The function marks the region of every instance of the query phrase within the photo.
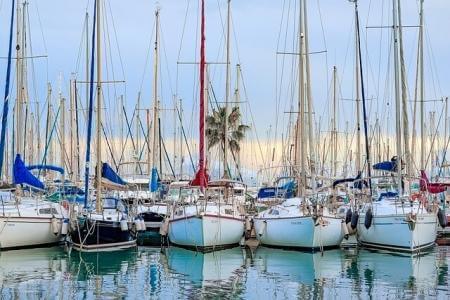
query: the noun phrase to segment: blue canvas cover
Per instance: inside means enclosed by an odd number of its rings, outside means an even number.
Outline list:
[[[43,190],[45,188],[44,184],[29,171],[26,167],[22,159],[21,158],[20,154],[17,154],[14,162],[13,171],[13,176],[14,184],[26,184],[35,188]]]
[[[28,168],[26,169],[31,170],[37,169],[40,170],[50,170],[58,172],[62,174],[64,174],[64,169],[60,167],[51,165],[31,165],[26,167]]]
[[[103,178],[105,178],[110,181],[116,184],[123,185],[127,185],[127,183],[110,167],[107,163],[103,163],[102,166],[102,171],[101,173]]]
[[[158,188],[159,176],[156,168],[152,168],[150,184],[150,191],[153,192],[157,191]]]
[[[376,170],[388,171],[393,172],[396,170],[396,161],[386,161],[378,163],[374,165],[373,164],[373,169]]]

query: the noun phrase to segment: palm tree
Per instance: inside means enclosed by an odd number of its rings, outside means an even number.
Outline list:
[[[226,114],[225,107],[220,107],[216,110],[213,110],[212,114],[206,117],[206,136],[208,140],[208,150],[220,144],[220,149],[224,149],[225,136],[227,136],[228,144],[233,155],[240,153],[240,142],[244,139],[246,131],[251,127],[241,123],[241,115],[239,107],[235,106],[231,110],[230,114],[228,116],[228,122],[229,126],[227,135],[224,131],[225,116]]]

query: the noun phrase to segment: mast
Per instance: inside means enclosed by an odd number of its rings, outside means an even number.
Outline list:
[[[367,173],[369,186],[370,194],[372,194],[371,173],[371,167],[370,150],[368,130],[368,117],[366,105],[364,82],[361,54],[361,47],[360,30],[359,19],[358,4],[357,0],[354,1],[355,5],[356,28],[357,36],[357,49],[358,55],[356,56],[360,59],[358,60],[359,72],[359,77],[361,81],[361,89],[363,116],[363,120],[365,140],[366,163],[367,167]],[[360,172],[360,170],[357,171]]]
[[[16,96],[16,112],[15,117],[16,121],[15,134],[15,138],[16,154],[23,154],[22,148],[23,144],[22,139],[22,134],[20,128],[22,128],[23,121],[22,120],[22,72],[23,74],[22,65],[23,64],[22,57],[22,53],[23,45],[21,35],[23,34],[22,32],[21,11],[22,1],[18,0],[17,10],[16,12],[17,16],[16,35]]]
[[[198,170],[194,179],[191,183],[191,185],[197,185],[202,188],[206,187],[207,183],[207,175],[205,167],[205,114],[205,97],[204,93],[205,83],[205,5],[204,0],[201,0],[201,26],[200,49],[200,62],[199,66],[200,84],[200,92],[199,101],[200,105],[199,114],[199,166]]]
[[[14,22],[15,0],[11,0],[11,16],[10,23],[9,38],[8,55],[6,76],[5,85],[5,90],[3,108],[2,121],[1,125],[0,146],[0,181],[3,180],[3,165],[5,157],[5,145],[7,125],[8,120],[9,100],[9,91],[11,71],[12,53],[13,32]],[[5,169],[5,174],[7,178],[8,171]],[[8,159],[6,154],[6,160]]]
[[[333,171],[331,176],[336,177],[337,169],[337,124],[336,126],[337,120],[337,98],[336,100],[337,94],[337,69],[335,65],[333,68],[333,109],[332,130],[332,136],[333,134],[332,143],[333,150],[332,163]]]
[[[85,177],[84,182],[85,186],[85,195],[84,208],[87,208],[87,203],[89,199],[89,184],[90,162],[90,153],[92,133],[92,121],[94,106],[93,96],[94,80],[94,70],[95,43],[96,33],[95,29],[98,22],[96,21],[97,17],[98,0],[94,0],[94,6],[95,6],[93,18],[92,44],[91,53],[90,67],[89,86],[89,92],[88,113],[88,118],[86,146],[85,172]]]
[[[60,160],[61,166],[64,170],[65,168],[65,153],[66,149],[65,138],[65,98],[61,96],[60,101],[60,143],[61,147],[60,152]],[[62,175],[62,182],[64,188],[65,178],[65,171]]]
[[[398,30],[399,48],[400,70],[401,91],[402,107],[402,118],[404,154],[406,165],[406,174],[409,175],[411,174],[411,163],[409,145],[409,131],[408,110],[407,100],[406,73],[404,60],[403,41],[402,27],[401,14],[401,3],[402,2],[398,1]]]
[[[304,121],[305,113],[305,105],[304,66],[304,38],[303,15],[303,0],[299,4],[299,26],[298,35],[299,39],[298,44],[299,49],[298,70],[298,113],[299,113],[296,126],[295,150],[295,165],[297,169],[300,163],[300,171],[297,177],[297,196],[301,197],[305,196],[306,176],[305,157],[306,153],[305,142],[304,143],[305,131]]]
[[[393,0],[393,27],[394,49],[394,63],[395,97],[396,123],[396,134],[397,168],[397,174],[398,194],[400,197],[403,193],[402,182],[402,173],[401,168],[402,154],[401,117],[401,103],[400,86],[399,69],[400,65],[399,58],[398,17],[398,11],[397,0]]]
[[[311,83],[310,70],[309,49],[309,45],[307,13],[307,1],[303,0],[303,5],[304,5],[302,18],[304,23],[304,34],[305,38],[304,41],[305,68],[306,76],[305,80],[306,90],[306,100],[308,112],[308,132],[310,164],[311,182],[312,190],[315,191],[316,187],[315,177],[316,175],[316,167],[315,165],[316,161],[315,156],[313,116],[313,107],[312,102]]]
[[[156,166],[158,162],[157,159],[158,159],[157,154],[159,153],[158,148],[160,142],[159,129],[159,112],[158,89],[158,81],[159,47],[159,8],[157,8],[155,12],[156,23],[155,24],[155,31],[154,58],[153,91],[153,118],[152,122],[153,130],[152,137],[151,160],[150,164],[151,166],[151,190],[152,192],[156,191],[157,187],[157,170]]]
[[[361,121],[360,94],[360,81],[359,72],[360,74],[359,65],[360,58],[359,55],[359,45],[358,41],[359,37],[358,19],[359,17],[358,15],[357,0],[355,0],[355,85],[356,117],[356,140],[357,145],[356,146],[355,161],[356,171],[359,172],[361,171],[361,126],[360,119]]]
[[[229,146],[228,137],[229,126],[228,121],[229,110],[230,84],[230,34],[231,12],[231,0],[227,0],[227,21],[226,54],[226,79],[225,102],[225,109],[224,132],[224,148],[223,167],[224,173],[223,178],[229,178],[230,176],[228,169],[228,150]]]
[[[235,97],[236,105],[238,108],[240,113],[241,113],[240,106],[240,82],[241,72],[241,68],[240,64],[237,64],[236,67],[236,78]],[[241,151],[237,151],[239,152],[235,153],[237,162],[237,173],[240,174],[241,174],[240,170],[241,158]]]
[[[102,161],[101,152],[102,148],[101,137],[101,128],[102,124],[101,120],[102,112],[102,97],[101,82],[102,78],[101,67],[101,4],[101,0],[96,0],[97,26],[96,31],[97,29],[96,43],[97,41],[97,114],[96,137],[96,147],[97,145],[96,154],[97,164],[96,173],[96,182],[97,180],[96,189],[97,189],[96,206],[97,211],[101,211],[102,207],[101,188],[101,175]]]
[[[423,39],[424,37],[423,33],[424,25],[424,15],[423,4],[424,0],[420,0],[420,15],[419,38],[419,48],[418,59],[419,57],[418,66],[418,73],[420,76],[419,86],[420,94],[419,98],[420,104],[420,127],[421,133],[420,162],[420,166],[421,170],[425,170],[425,142],[426,138],[424,114],[425,114],[424,105],[425,94],[424,93],[424,55],[423,51],[424,45]]]
[[[75,174],[75,157],[74,159],[75,153],[74,145],[75,137],[74,131],[75,129],[75,119],[74,98],[74,79],[70,79],[69,99],[69,103],[70,123],[69,121],[70,127],[70,135],[69,133],[70,141],[70,156],[69,160],[70,172],[70,180],[74,182]]]

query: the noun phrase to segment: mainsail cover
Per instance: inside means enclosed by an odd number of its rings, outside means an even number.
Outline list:
[[[22,160],[20,154],[17,154],[14,162],[13,171],[13,176],[14,184],[25,184],[34,187],[38,189],[44,190],[45,188],[44,184],[29,171]]]
[[[113,183],[114,184],[122,185],[123,186],[127,185],[127,184],[107,163],[103,163],[102,166],[101,175],[102,173],[102,178],[104,178]]]

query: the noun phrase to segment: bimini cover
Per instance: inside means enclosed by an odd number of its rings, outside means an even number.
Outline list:
[[[26,167],[28,168],[26,169],[31,170],[37,169],[40,170],[50,170],[64,174],[64,169],[60,167],[51,165],[31,165]]]
[[[102,171],[101,173],[103,178],[104,178],[112,182],[113,183],[121,185],[127,185],[127,183],[110,167],[107,163],[103,163],[102,166]]]
[[[29,171],[22,160],[20,154],[17,154],[14,162],[13,171],[13,176],[14,184],[25,184],[34,187],[38,189],[45,189],[45,185]]]

